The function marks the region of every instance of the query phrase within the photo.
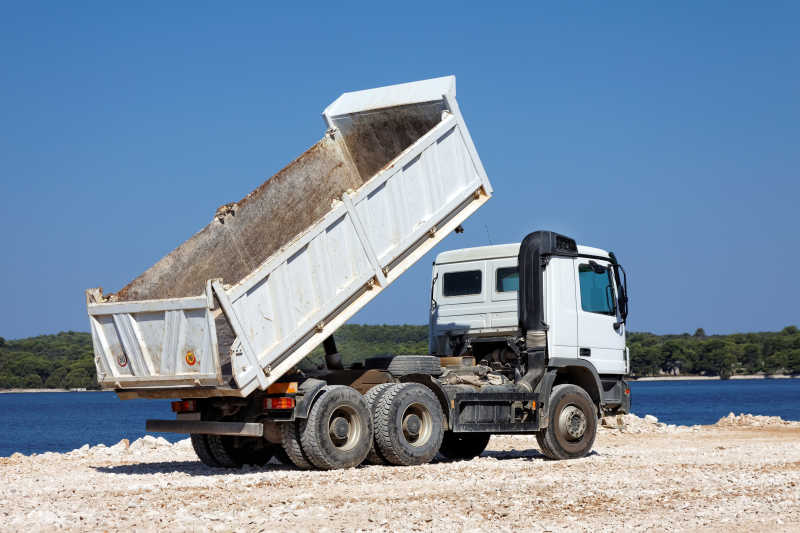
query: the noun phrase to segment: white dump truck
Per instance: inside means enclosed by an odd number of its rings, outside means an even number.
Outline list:
[[[503,326],[493,327],[494,311],[486,309],[487,324],[475,320],[475,307],[495,305],[487,284],[478,303],[473,292],[452,296],[450,281],[467,275],[451,271],[460,261],[438,261],[432,286],[431,353],[375,358],[344,368],[333,335],[338,328],[488,200],[493,191],[455,99],[455,80],[452,76],[343,94],[324,110],[325,137],[240,201],[220,206],[209,224],[122,289],[107,295],[100,288],[87,290],[86,296],[99,384],[125,398],[173,398],[174,420],[147,420],[148,431],[189,433],[197,455],[207,465],[225,467],[265,463],[273,457],[301,468],[335,469],[364,463],[409,465],[428,462],[438,453],[449,458],[470,458],[482,452],[492,433],[536,433],[544,454],[556,458],[581,457],[591,450],[599,413],[625,410],[629,402],[623,367],[594,366],[605,356],[605,346],[576,344],[573,354],[563,342],[569,341],[565,316],[578,313],[579,292],[565,300],[567,278],[561,263],[575,265],[574,292],[586,265],[609,280],[604,294],[614,305],[603,313],[618,345],[624,349],[625,290],[614,255],[577,247],[571,239],[549,232],[535,232],[524,239],[517,253],[502,258],[511,268],[518,263],[518,292],[507,291]],[[299,364],[320,344],[325,348],[325,367],[306,369]],[[487,278],[494,251],[477,249],[471,257],[487,252],[481,276]],[[557,286],[551,279],[552,266],[558,265]]]

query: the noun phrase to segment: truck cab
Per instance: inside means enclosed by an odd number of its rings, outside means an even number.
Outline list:
[[[544,378],[536,383],[536,388],[546,403],[553,388],[561,384],[573,384],[585,390],[593,400],[599,415],[629,412],[630,406],[630,391],[624,380],[630,369],[629,352],[625,342],[628,305],[626,273],[613,253],[594,247],[578,245],[570,238],[551,232],[539,232],[529,234],[523,242],[446,251],[436,257],[432,271],[429,340],[431,353],[447,358],[469,356],[478,364],[506,373],[511,380],[518,381],[515,368],[531,366],[519,361],[522,352],[530,352],[538,343],[544,367]],[[548,422],[546,409],[540,425],[547,426]],[[525,262],[520,278],[520,262]]]
[[[518,299],[519,283],[518,259],[520,244],[514,243],[446,251],[437,256],[433,267],[429,341],[431,353],[449,356],[471,353],[479,361],[507,348],[506,341],[519,335]],[[578,245],[576,257],[552,256],[543,272],[544,319],[547,325],[547,352],[551,358],[579,359],[590,362],[600,375],[615,376],[626,375],[629,370],[629,359],[625,341],[626,328],[620,313],[619,299],[622,291],[617,287],[614,255],[598,248]]]

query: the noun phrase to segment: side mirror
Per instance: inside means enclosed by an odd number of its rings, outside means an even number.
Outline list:
[[[620,326],[625,323],[628,315],[628,300],[627,293],[628,289],[627,284],[627,275],[623,267],[616,262],[613,267],[614,276],[618,291],[618,309],[621,320],[614,323],[614,329],[619,330]],[[622,276],[619,275],[621,271]]]

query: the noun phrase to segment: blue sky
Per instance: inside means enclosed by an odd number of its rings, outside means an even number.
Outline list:
[[[800,154],[800,4],[787,2],[751,3],[728,2],[501,4],[489,9],[441,3],[337,5],[283,9],[266,4],[140,3],[36,3],[0,4],[0,292],[0,336],[11,338],[68,330],[88,330],[83,290],[97,285],[115,291],[210,221],[218,205],[239,199],[319,139],[325,130],[319,113],[341,92],[455,73],[459,103],[495,190],[495,197],[465,224],[465,234],[452,235],[354,318],[357,323],[425,323],[427,316],[430,265],[435,253],[450,248],[517,241],[534,229],[554,229],[587,244],[614,250],[630,272],[632,330],[665,333],[775,330],[800,321],[799,248]]]

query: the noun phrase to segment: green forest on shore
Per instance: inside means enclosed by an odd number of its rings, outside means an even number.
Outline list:
[[[708,335],[700,328],[694,334],[660,335],[648,333],[629,333],[628,338],[631,360],[632,374],[639,377],[659,375],[707,375],[728,378],[737,374],[800,374],[800,330],[795,326],[788,326],[778,332],[740,333],[725,335]],[[46,335],[14,340],[0,339],[0,389],[19,388],[97,388],[91,338],[88,333],[67,331],[52,335]],[[350,363],[377,355],[427,353],[427,326],[401,325],[344,325],[336,334],[336,342],[345,362]],[[321,348],[311,354],[312,361],[322,361]]]

